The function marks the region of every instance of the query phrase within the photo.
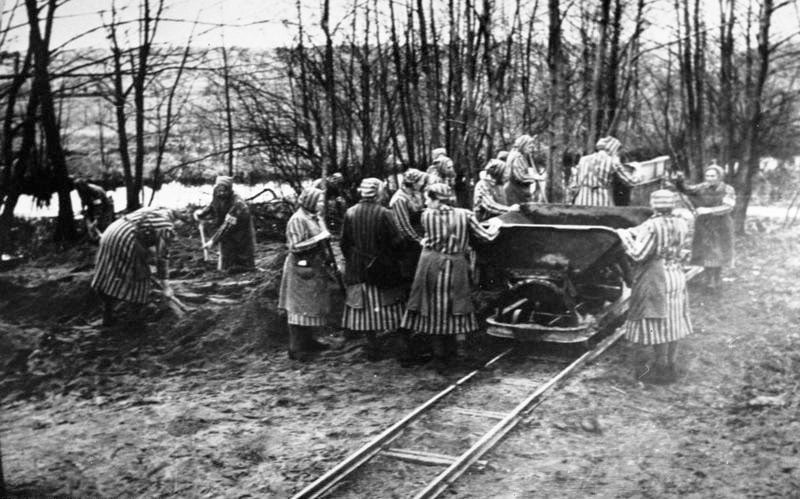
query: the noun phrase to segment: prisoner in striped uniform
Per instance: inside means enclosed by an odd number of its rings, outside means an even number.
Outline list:
[[[546,180],[545,176],[537,171],[532,158],[535,142],[533,137],[529,135],[523,135],[518,137],[506,159],[507,180],[504,187],[507,203],[512,204],[520,204],[528,202],[547,202],[544,188]]]
[[[618,155],[621,144],[619,140],[613,137],[603,137],[597,143],[597,152],[582,157],[577,166],[572,169],[570,180],[570,190],[573,196],[573,204],[587,206],[614,206],[612,188],[614,174],[627,185],[633,185],[636,181],[636,177],[628,172],[619,161]]]
[[[303,191],[298,199],[298,208],[287,223],[286,234],[288,253],[284,264],[279,296],[278,307],[286,311],[289,328],[289,357],[298,360],[307,360],[311,353],[328,347],[313,338],[314,328],[326,325],[326,319],[330,305],[329,287],[331,279],[326,266],[330,264],[325,246],[330,244],[330,234],[318,216],[323,200],[323,191],[310,187]]]
[[[470,284],[466,254],[470,234],[482,240],[493,241],[499,233],[499,221],[488,228],[481,225],[471,211],[453,207],[454,198],[451,189],[443,184],[433,184],[426,189],[427,208],[421,217],[425,233],[422,243],[423,251],[419,262],[404,316],[403,327],[419,333],[432,335],[434,355],[440,363],[455,354],[455,335],[475,331],[478,327],[470,294]]]
[[[155,265],[157,278],[161,280],[161,285],[167,295],[171,292],[166,280],[168,276],[168,245],[174,237],[174,228],[169,210],[154,208],[141,208],[111,223],[101,236],[91,287],[100,294],[104,302],[104,325],[110,325],[113,320],[113,308],[116,300],[140,304],[147,303],[152,286],[151,265]]]
[[[347,210],[344,217],[341,247],[345,260],[345,270],[346,298],[342,326],[351,331],[364,332],[367,338],[367,356],[371,361],[379,358],[376,333],[380,331],[390,331],[398,329],[401,323],[404,309],[404,296],[393,245],[400,241],[390,211],[379,203],[383,184],[378,178],[367,178],[362,180],[358,190],[361,198],[360,202]]]
[[[244,200],[233,192],[233,178],[228,176],[218,176],[214,185],[212,202],[205,208],[194,212],[194,217],[196,221],[213,218],[218,227],[216,231],[206,243],[206,248],[210,248],[215,244],[219,243],[219,253],[218,270],[247,270],[255,268],[255,231],[249,207]]]
[[[489,218],[506,213],[514,209],[518,209],[518,205],[507,206],[505,193],[500,186],[504,172],[505,164],[500,159],[493,159],[488,162],[483,171],[484,175],[476,184],[474,191],[473,206],[473,210],[479,222]]]
[[[402,242],[398,248],[399,254],[398,264],[407,290],[411,287],[421,248],[420,244],[423,234],[421,222],[421,215],[424,208],[423,190],[428,181],[428,175],[416,169],[410,168],[403,175],[403,180],[400,188],[395,192],[390,201],[389,206],[392,214],[392,218]]]
[[[632,291],[626,326],[626,337],[629,341],[644,345],[653,345],[655,349],[655,361],[653,365],[642,365],[640,357],[636,359],[636,377],[642,379],[652,379],[656,381],[670,381],[676,378],[676,357],[678,341],[692,333],[685,276],[680,261],[680,251],[686,240],[688,232],[688,222],[672,213],[675,203],[675,194],[667,190],[659,190],[651,193],[651,205],[656,211],[653,217],[633,229],[617,229],[624,249],[628,256],[638,264]]]

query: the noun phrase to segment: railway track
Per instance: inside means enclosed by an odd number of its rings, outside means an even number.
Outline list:
[[[628,310],[627,295],[609,307],[598,320],[599,337],[606,336],[593,347],[576,357],[552,355],[522,358],[514,348],[508,348],[489,360],[481,367],[465,375],[412,411],[293,496],[294,499],[308,499],[334,495],[344,497],[412,497],[419,499],[438,497],[472,466],[482,467],[488,464],[480,459],[541,404],[547,395],[565,380],[605,352],[625,334],[622,328],[613,329]],[[395,483],[403,481],[402,492],[396,486],[382,495],[380,485]],[[692,266],[687,272],[687,281],[699,274],[702,270]],[[530,367],[533,361],[536,371],[521,369],[519,364]]]

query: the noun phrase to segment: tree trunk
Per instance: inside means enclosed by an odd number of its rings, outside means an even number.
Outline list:
[[[232,116],[230,92],[229,66],[228,61],[227,50],[223,42],[222,48],[223,64],[224,100],[225,98],[225,114],[226,124],[228,153],[227,155],[228,175],[233,177],[234,171],[234,139],[232,121]]]
[[[564,97],[566,93],[564,74],[564,57],[562,45],[562,19],[560,9],[559,0],[548,0],[548,6],[549,20],[547,62],[550,77],[549,100],[548,104],[551,120],[548,130],[549,139],[547,172],[548,178],[548,201],[557,203],[568,202],[565,197],[564,158],[565,144],[564,127]]]
[[[611,0],[601,0],[598,43],[595,55],[593,72],[590,110],[589,121],[589,129],[586,142],[586,151],[590,151],[594,149],[594,145],[601,132],[600,127],[601,110],[603,94],[602,90],[603,86],[603,76],[606,57],[609,19],[610,19],[610,4]]]
[[[753,68],[753,64],[748,64],[748,69],[757,71],[755,75],[748,77],[750,91],[747,96],[748,104],[748,113],[747,126],[745,131],[744,152],[741,165],[734,179],[737,192],[737,201],[734,213],[734,226],[737,233],[742,234],[745,230],[746,213],[752,193],[752,187],[753,179],[759,170],[762,151],[761,143],[762,99],[764,89],[769,73],[769,67],[771,51],[769,40],[771,17],[775,9],[773,0],[764,0],[761,5],[758,19],[759,27],[757,35],[757,67]],[[748,26],[750,22],[748,13]]]
[[[733,150],[735,142],[734,135],[734,101],[732,84],[734,76],[734,45],[733,30],[735,19],[734,9],[736,0],[719,0],[720,18],[720,101],[719,126],[721,131],[720,158],[720,165],[733,165],[733,159],[736,155]]]
[[[56,118],[55,109],[48,70],[49,59],[48,36],[43,39],[39,27],[38,10],[36,0],[25,0],[31,34],[30,39],[33,43],[34,63],[34,77],[37,81],[36,90],[39,94],[41,114],[41,125],[44,131],[46,142],[47,159],[50,163],[56,184],[59,208],[55,236],[56,241],[76,240],[77,236],[70,195],[72,188],[67,169],[65,157],[61,142],[60,130]],[[47,24],[51,26],[54,13],[57,6],[56,0],[48,0]]]

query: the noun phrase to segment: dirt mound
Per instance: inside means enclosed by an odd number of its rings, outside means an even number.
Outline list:
[[[117,323],[110,328],[101,325],[102,302],[90,286],[92,269],[75,271],[74,260],[64,267],[40,260],[0,276],[0,369],[5,375],[0,385],[0,397],[25,398],[56,392],[75,392],[88,397],[103,392],[123,372],[146,376],[160,375],[172,369],[212,364],[249,353],[265,352],[284,346],[286,339],[285,319],[276,309],[284,251],[281,244],[261,245],[259,264],[263,270],[236,274],[216,271],[214,262],[204,262],[189,238],[178,238],[171,256],[173,285],[178,297],[192,309],[184,315],[177,314],[166,299],[155,294],[147,305],[119,304],[116,311]],[[71,254],[86,266],[81,252]]]
[[[28,287],[0,278],[0,294],[4,297],[0,302],[0,315],[10,318],[16,322],[30,322],[65,323],[77,317],[87,318],[93,316],[97,311],[100,305],[100,301],[96,294],[90,287],[91,277],[87,272],[65,276],[53,281],[46,281],[40,284]]]

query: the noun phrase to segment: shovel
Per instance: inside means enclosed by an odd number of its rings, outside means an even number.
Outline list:
[[[195,309],[185,304],[177,298],[174,294],[174,292],[169,294],[166,291],[162,286],[160,282],[154,279],[153,282],[160,290],[162,295],[169,300],[168,306],[180,317],[183,317],[187,312]]]
[[[209,261],[209,252],[206,246],[206,240],[203,222],[199,222],[198,225],[201,241],[203,251],[203,255],[204,261]]]

